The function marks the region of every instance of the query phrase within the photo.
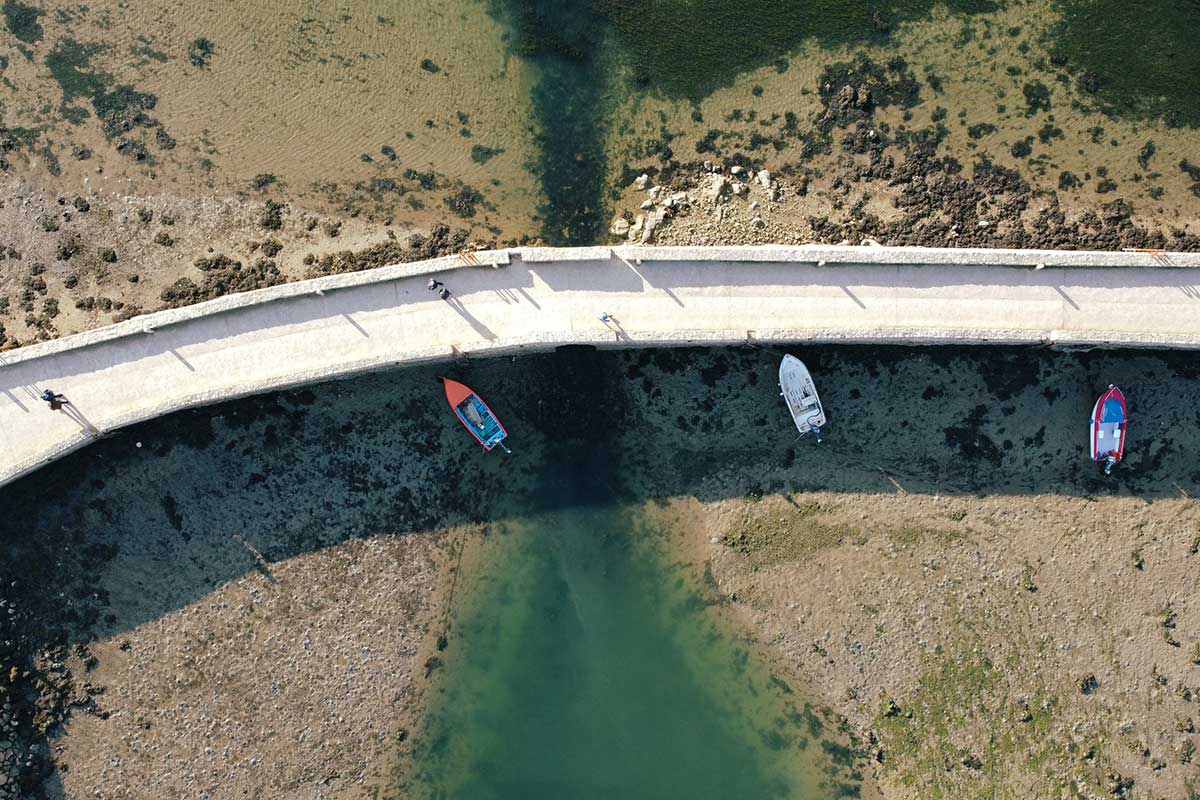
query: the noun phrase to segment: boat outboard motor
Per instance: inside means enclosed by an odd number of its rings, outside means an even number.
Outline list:
[[[818,426],[812,426],[811,429],[815,436],[816,441],[818,444],[822,442],[821,435],[821,428]]]
[[[1104,475],[1111,475],[1112,470],[1118,462],[1116,455],[1111,450],[1104,460],[1105,465],[1104,470]]]

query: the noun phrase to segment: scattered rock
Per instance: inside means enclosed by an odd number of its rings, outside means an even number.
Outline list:
[[[664,212],[660,210],[649,213],[646,217],[640,238],[641,243],[649,243],[653,242],[656,230],[665,217]]]
[[[709,177],[706,185],[703,190],[703,195],[712,201],[716,201],[729,191],[730,185],[728,179],[722,175],[714,174]]]
[[[636,241],[640,240],[645,224],[645,215],[640,214],[636,216],[634,221],[628,232],[628,237],[630,241]]]
[[[1134,781],[1115,772],[1109,772],[1107,778],[1106,788],[1111,795],[1116,798],[1127,798],[1134,786]]]

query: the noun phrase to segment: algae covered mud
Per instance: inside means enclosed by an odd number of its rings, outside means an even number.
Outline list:
[[[1186,796],[1194,781],[1200,643],[1195,630],[1200,533],[1196,364],[1188,354],[1027,350],[807,347],[798,351],[819,381],[830,418],[823,445],[795,441],[775,383],[780,353],[752,348],[563,353],[453,365],[452,373],[485,394],[510,431],[514,456],[484,455],[446,408],[436,377],[451,367],[404,370],[222,404],[126,429],[2,490],[7,515],[0,522],[0,678],[5,730],[1,797],[90,797],[101,785],[115,796],[546,797],[728,792],[795,798],[1095,797],[1136,790],[1157,797]],[[1127,456],[1109,480],[1087,459],[1086,422],[1097,387],[1119,382],[1132,405]]]

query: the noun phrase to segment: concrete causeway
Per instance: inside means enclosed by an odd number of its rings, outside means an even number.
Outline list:
[[[482,252],[292,283],[135,318],[122,323],[0,354],[0,484],[7,483],[112,430],[175,411],[227,399],[404,364],[552,349],[562,345],[633,347],[755,342],[996,343],[1091,347],[1200,348],[1200,254],[1133,252],[1110,253],[826,246],[681,248],[623,246],[582,248],[525,248]],[[62,412],[53,412],[38,396],[48,387],[72,401]],[[454,294],[445,302],[425,288],[430,276],[445,282]]]

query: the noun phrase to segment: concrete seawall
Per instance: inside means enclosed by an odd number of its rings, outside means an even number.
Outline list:
[[[761,342],[997,343],[1111,347],[1200,348],[1200,254],[1149,252],[1117,253],[806,246],[776,247],[662,248],[658,247],[528,248],[483,252],[287,284],[130,319],[123,323],[0,354],[0,484],[6,483],[116,428],[202,404],[403,364],[547,349],[566,344],[630,347]],[[37,396],[49,387],[72,400],[63,413],[51,412]],[[446,282],[454,293],[447,303],[424,289],[430,274]],[[602,311],[615,317],[607,326],[598,319]]]

